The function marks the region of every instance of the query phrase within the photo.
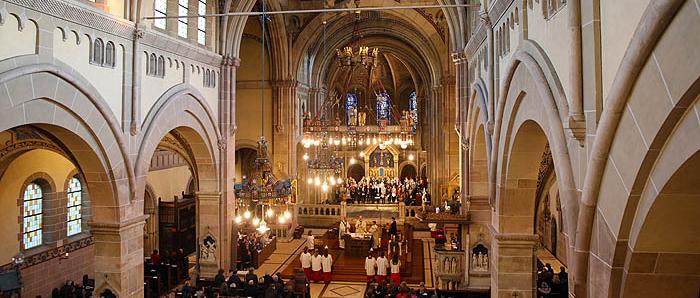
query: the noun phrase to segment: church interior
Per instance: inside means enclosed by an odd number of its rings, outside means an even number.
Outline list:
[[[378,297],[492,297],[497,298],[700,297],[700,0],[19,0],[0,0],[0,275],[0,297]]]

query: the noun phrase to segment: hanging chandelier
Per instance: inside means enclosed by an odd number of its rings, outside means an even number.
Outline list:
[[[370,49],[369,47],[360,45],[359,25],[360,23],[360,10],[355,11],[355,20],[350,44],[340,49],[336,49],[336,59],[339,66],[344,67],[352,68],[357,65],[362,65],[369,69],[378,65],[379,48],[374,48]],[[359,0],[355,1],[356,8],[359,8]]]
[[[313,158],[309,157],[308,153],[304,153],[303,158],[307,163],[307,168],[312,174],[307,180],[307,184],[320,187],[323,192],[327,192],[330,187],[343,183],[341,176],[344,164],[343,158],[336,156],[336,149],[342,142],[338,139],[329,138],[327,133],[323,133],[321,137],[315,140],[307,139],[302,140],[302,143],[305,148],[309,148],[313,145],[316,153]]]
[[[253,173],[249,177],[244,176],[241,183],[233,185],[238,204],[234,218],[234,223],[238,225],[252,225],[259,234],[264,234],[270,230],[268,222],[282,226],[292,220],[292,215],[289,209],[290,204],[296,203],[296,180],[290,179],[278,180],[273,173],[268,151],[268,142],[264,136],[265,104],[264,80],[265,72],[265,46],[266,28],[265,23],[270,20],[265,13],[266,9],[265,0],[262,0],[262,15],[260,20],[262,34],[261,59],[261,83],[262,87],[261,98],[261,136],[257,143],[257,155],[254,161]]]

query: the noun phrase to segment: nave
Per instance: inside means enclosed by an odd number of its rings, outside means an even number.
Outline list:
[[[469,0],[465,1],[289,0],[0,0],[0,187],[0,297],[206,297],[227,296],[288,297],[387,296],[406,297],[410,291],[438,297],[697,297],[700,292],[700,122],[700,3],[696,0]],[[308,288],[301,256],[311,231],[313,249],[330,253],[312,261]],[[226,284],[232,274],[242,281]]]

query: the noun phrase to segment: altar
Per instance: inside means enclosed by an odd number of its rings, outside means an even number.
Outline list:
[[[345,248],[345,253],[347,256],[358,257],[366,257],[369,250],[371,246],[371,234],[350,233],[345,235],[345,239],[346,243]]]

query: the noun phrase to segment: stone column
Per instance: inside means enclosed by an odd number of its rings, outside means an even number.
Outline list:
[[[226,211],[220,209],[220,200],[221,196],[219,193],[197,192],[196,195],[197,208],[196,206],[197,216],[197,261],[200,277],[213,279],[217,273],[218,269],[224,267],[224,263],[229,261],[222,253],[226,245],[223,240],[222,233],[223,228],[220,224],[221,215]]]
[[[513,297],[517,294],[517,298],[528,298],[535,297],[536,266],[534,253],[538,242],[538,236],[533,234],[496,234],[492,242],[492,251],[489,252],[491,273],[491,297],[508,298]]]
[[[95,275],[95,296],[99,296],[105,289],[109,289],[119,297],[144,297],[143,278],[144,274],[143,251],[143,230],[146,216],[142,216],[120,223],[102,223],[96,222],[91,224],[91,232],[94,238],[94,245],[95,261],[94,265]]]
[[[236,85],[236,74],[237,68],[240,64],[240,59],[226,55],[222,60],[220,80],[219,107],[219,126],[221,133],[221,138],[218,142],[220,160],[219,169],[221,185],[221,198],[220,202],[221,216],[219,220],[221,229],[221,238],[217,245],[221,252],[222,260],[221,264],[222,268],[227,268],[231,269],[235,267],[237,258],[235,245],[237,244],[237,231],[233,221],[237,205],[233,186],[236,180],[235,173],[235,135],[237,130],[235,117]]]
[[[463,53],[454,53],[452,56],[455,64],[456,72],[455,81],[456,85],[455,90],[456,90],[455,101],[456,108],[455,115],[455,130],[457,131],[459,156],[460,192],[462,202],[466,202],[468,192],[469,180],[469,167],[468,163],[469,159],[468,142],[469,133],[467,127],[467,117],[469,93],[468,86],[469,79],[468,76],[468,61]]]
[[[297,108],[296,93],[297,81],[293,80],[286,80],[284,81],[276,81],[272,83],[273,91],[273,169],[273,173],[280,179],[296,176],[296,143],[297,135],[296,122]]]

